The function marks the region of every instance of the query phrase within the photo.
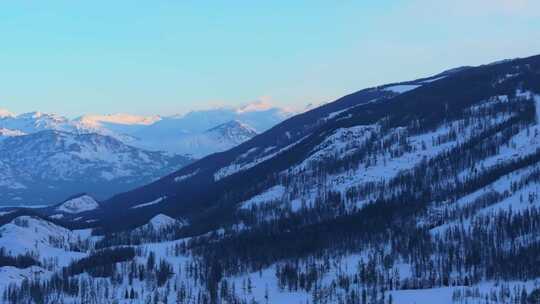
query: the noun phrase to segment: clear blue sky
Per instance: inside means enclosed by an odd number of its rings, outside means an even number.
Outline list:
[[[38,110],[74,116],[84,113],[127,112],[137,114],[170,114],[217,105],[237,105],[265,97],[282,106],[299,106],[331,100],[364,87],[425,76],[460,65],[475,65],[505,58],[529,56],[540,52],[540,0],[473,0],[435,1],[429,0],[369,1],[158,1],[75,1],[0,1],[0,107],[17,113]]]

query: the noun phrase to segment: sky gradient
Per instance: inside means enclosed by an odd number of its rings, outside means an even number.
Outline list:
[[[72,117],[85,113],[175,114],[190,110],[225,105],[235,106],[259,99],[270,100],[279,106],[302,107],[309,103],[322,103],[369,86],[417,78],[462,65],[477,65],[501,59],[536,55],[540,50],[540,1],[517,0],[393,1],[321,1],[99,1],[6,1],[0,3],[0,107],[18,113],[36,110],[58,113]]]

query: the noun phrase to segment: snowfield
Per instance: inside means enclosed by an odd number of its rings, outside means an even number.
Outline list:
[[[262,156],[258,156],[252,161],[245,161],[243,156],[241,156],[230,165],[222,168],[217,171],[214,175],[214,180],[217,181],[233,174],[252,168],[261,163],[265,161],[275,157],[280,154],[285,152],[300,143],[307,138],[307,136],[279,150]]]
[[[395,86],[385,87],[384,90],[390,91],[395,93],[400,94],[413,90],[421,86],[419,85],[393,85]]]
[[[150,220],[144,227],[150,227],[158,230],[164,228],[174,225],[179,223],[179,221],[166,215],[162,214],[158,214],[151,219]]]
[[[99,208],[99,204],[92,197],[88,195],[84,195],[79,197],[71,199],[63,203],[55,209],[58,211],[72,214],[79,213],[92,210]]]
[[[20,255],[29,254],[38,258],[38,260],[53,260],[61,266],[66,266],[72,261],[86,256],[86,252],[82,252],[70,251],[71,246],[80,240],[89,237],[90,232],[81,230],[77,231],[72,231],[42,219],[26,216],[16,218],[9,223],[0,227],[0,248],[4,247],[8,254],[13,256]]]
[[[141,208],[157,204],[164,200],[165,198],[166,197],[161,197],[149,202],[136,205],[130,208],[133,208],[131,209]]]

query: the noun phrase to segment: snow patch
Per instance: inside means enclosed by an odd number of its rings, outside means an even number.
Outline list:
[[[240,163],[239,164],[238,159],[234,162],[228,166],[222,168],[217,171],[214,175],[214,180],[217,181],[233,174],[250,169],[261,163],[270,159],[292,148],[304,140],[308,136],[306,136],[301,139],[273,153],[257,158],[250,162]]]
[[[158,230],[172,226],[177,224],[182,223],[181,221],[168,216],[163,214],[159,214],[151,218],[149,222],[143,226],[141,227],[144,229],[153,229]]]
[[[175,177],[174,180],[174,182],[180,182],[190,178],[198,174],[199,173],[199,169],[196,170],[188,174],[183,175]]]
[[[72,260],[86,256],[85,253],[68,251],[72,244],[80,238],[78,234],[67,229],[36,217],[25,216],[21,216],[14,219],[0,228],[0,247],[4,247],[11,256],[17,255],[28,254],[41,258],[58,260],[59,264],[65,266]]]
[[[161,197],[146,203],[136,205],[136,206],[130,208],[135,209],[145,207],[157,204],[164,200],[167,197]]]
[[[0,137],[10,137],[26,135],[26,133],[19,130],[14,130],[6,128],[0,128]]]
[[[5,109],[0,108],[0,118],[14,117],[15,115],[9,111]]]
[[[275,201],[282,199],[282,198],[285,193],[286,188],[282,185],[278,185],[271,188],[260,194],[253,197],[245,202],[241,203],[241,209],[249,209],[255,206],[260,206],[270,202]]]
[[[20,269],[12,266],[5,266],[0,268],[0,288],[4,288],[8,285],[13,283],[18,284],[25,280],[30,280],[42,278],[48,278],[53,273],[43,268],[36,266],[32,266],[24,269]]]
[[[141,116],[122,113],[116,113],[118,114],[100,115],[86,115],[79,118],[79,122],[93,126],[100,126],[100,123],[104,122],[109,123],[128,125],[136,124],[139,125],[150,125],[162,119],[158,116]]]
[[[448,76],[444,75],[442,76],[426,80],[423,80],[422,83],[429,83],[437,81],[443,79],[447,77]]]
[[[63,203],[55,209],[58,211],[74,214],[92,210],[99,208],[99,204],[89,195],[85,195],[69,200]]]
[[[386,91],[390,91],[395,93],[400,94],[413,90],[421,86],[419,85],[393,85],[395,86],[391,86],[383,88]]]

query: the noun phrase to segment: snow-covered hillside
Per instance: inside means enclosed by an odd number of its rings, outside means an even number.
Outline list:
[[[15,115],[9,111],[5,109],[0,108],[0,118],[5,118],[12,117]]]
[[[186,114],[169,117],[165,117],[153,124],[139,130],[131,135],[137,139],[132,144],[143,148],[169,151],[182,154],[188,154],[197,157],[202,157],[217,152],[225,151],[252,138],[255,134],[265,131],[294,114],[295,112],[273,106],[267,103],[257,102],[236,108],[220,108],[208,110],[193,111]]]
[[[133,136],[134,133],[161,120],[161,116],[142,116],[117,113],[119,114],[99,115],[84,115],[72,121],[72,123],[79,132],[92,133],[96,133],[113,137],[122,141],[128,144],[132,144],[137,141]]]
[[[158,146],[163,148],[163,150],[171,150],[184,155],[189,155],[195,158],[201,158],[205,156],[216,152],[225,151],[238,145],[254,137],[258,133],[249,126],[238,121],[234,120],[217,126],[201,133],[187,133],[180,136],[175,140],[161,142],[160,137],[156,137],[157,144],[152,143],[151,146],[154,147]]]
[[[18,136],[25,135],[25,133],[19,130],[10,130],[12,129],[1,128],[0,131],[0,140],[4,138]]]
[[[178,169],[190,160],[184,157],[174,156],[159,152],[150,152],[129,146],[113,138],[96,134],[78,134],[59,131],[42,131],[25,135],[13,136],[0,141],[0,190],[0,202],[7,203],[25,202],[32,203],[46,203],[53,202],[80,192],[87,192],[92,193],[103,199],[122,189],[126,190],[151,181],[163,175]]]
[[[92,210],[99,208],[99,204],[95,199],[88,195],[84,195],[69,199],[61,204],[56,208],[57,211],[69,213],[79,213]]]
[[[39,261],[48,262],[53,262],[59,266],[66,266],[73,260],[86,256],[85,252],[71,250],[80,242],[86,238],[90,237],[90,230],[84,230],[72,231],[42,219],[36,217],[26,216],[22,216],[14,219],[10,222],[0,227],[0,248],[4,248],[8,255],[13,256],[28,254]]]
[[[142,226],[143,230],[145,228],[149,228],[159,230],[172,226],[179,224],[179,221],[166,215],[162,214],[159,214],[150,219],[150,220],[146,225]]]
[[[0,128],[19,131],[26,134],[47,130],[68,131],[74,131],[74,125],[66,118],[59,115],[39,112],[31,112],[18,115],[8,115],[0,116]]]

